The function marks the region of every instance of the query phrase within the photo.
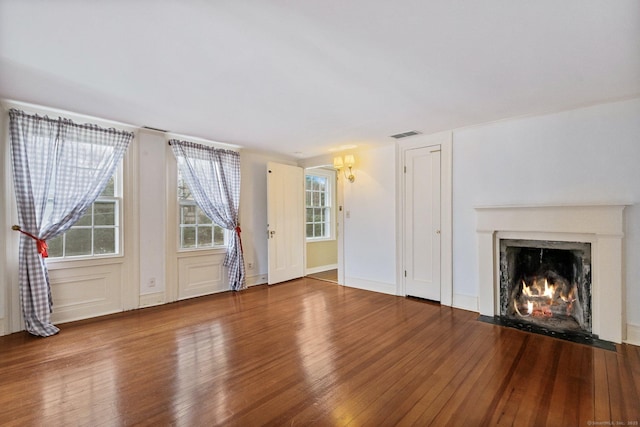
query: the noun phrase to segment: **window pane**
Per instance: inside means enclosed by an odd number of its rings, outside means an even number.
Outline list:
[[[317,177],[318,183],[318,190],[322,191],[322,192],[326,191],[326,178]]]
[[[100,196],[103,197],[113,197],[115,194],[114,189],[115,191],[115,181],[113,175],[108,182],[107,185],[103,191]]]
[[[85,213],[77,222],[72,225],[74,226],[91,226],[92,224],[92,211],[93,207],[89,207]]]
[[[313,190],[319,190],[319,186],[320,178],[314,176],[313,179]]]
[[[306,227],[306,237],[313,237],[313,224],[307,224]]]
[[[91,255],[92,237],[91,239],[92,229],[81,229],[71,228],[66,233],[66,240],[65,255],[70,256]]]
[[[212,221],[198,206],[197,211],[197,216],[198,224],[212,224]]]
[[[196,227],[181,227],[181,248],[192,248],[196,247]]]
[[[198,247],[202,247],[211,246],[212,242],[212,227],[208,226],[199,226],[197,229],[198,241],[197,243]]]
[[[218,226],[214,226],[214,245],[219,246],[224,246],[224,230],[223,228]]]
[[[305,178],[305,189],[310,190],[312,189],[313,177],[308,175],[306,175]]]
[[[315,224],[314,227],[314,237],[320,237],[323,235],[322,232],[322,224]]]
[[[58,257],[63,257],[63,234],[56,237],[47,241],[49,257],[53,258]]]
[[[311,202],[312,196],[311,198],[312,193],[308,191],[307,193],[306,191],[305,200],[306,206],[311,206]]]
[[[320,206],[320,200],[319,193],[317,192],[313,192],[312,201],[312,205],[315,206]]]
[[[325,198],[326,196],[324,192],[322,193],[320,193],[320,197],[319,206],[325,206],[326,204],[326,200]]]
[[[186,205],[181,206],[181,224],[196,224],[196,206],[194,205]]]
[[[115,228],[98,228],[94,230],[94,254],[112,254],[116,253],[116,243]]]
[[[191,200],[193,199],[190,191],[185,181],[180,177],[179,176],[178,185],[178,196],[179,200]]]
[[[95,202],[94,205],[94,225],[115,225],[115,218],[116,206],[115,202]]]

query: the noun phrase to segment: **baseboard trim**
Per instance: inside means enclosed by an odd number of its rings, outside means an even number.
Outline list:
[[[267,282],[267,274],[260,274],[256,275],[248,276],[246,278],[246,283],[247,287],[255,286],[257,285],[266,284]]]
[[[345,286],[355,288],[387,294],[396,296],[396,283],[386,283],[351,277],[345,277]]]
[[[305,272],[306,275],[319,273],[322,272],[330,270],[337,269],[339,265],[335,264],[330,264],[332,265],[327,265],[309,268],[306,269]]]
[[[640,346],[640,325],[639,325],[628,323],[627,326],[627,338],[624,342],[631,345]]]
[[[154,306],[161,305],[166,303],[166,299],[165,292],[157,292],[148,294],[140,295],[139,304],[139,308],[149,307]]]
[[[4,318],[0,318],[0,336],[3,336],[7,334],[6,329],[5,323],[5,319]]]
[[[472,296],[463,294],[453,294],[453,301],[452,306],[455,308],[461,309],[474,312],[478,312],[478,299],[476,296]]]

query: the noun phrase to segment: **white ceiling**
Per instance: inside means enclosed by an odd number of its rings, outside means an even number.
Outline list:
[[[0,97],[38,104],[137,125],[145,125],[183,134],[301,157],[315,156],[344,145],[372,146],[394,142],[388,135],[410,130],[430,133],[511,117],[549,112],[640,95],[640,0],[352,0],[284,1],[130,0],[74,1],[0,0]]]

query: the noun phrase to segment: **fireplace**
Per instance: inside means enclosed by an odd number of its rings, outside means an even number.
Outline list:
[[[533,328],[543,328],[554,333],[558,331],[576,332],[620,344],[624,336],[622,253],[623,243],[623,213],[625,205],[576,205],[570,206],[501,206],[477,207],[478,281],[478,308],[481,315],[517,323]]]
[[[500,257],[500,318],[534,325],[543,330],[565,333],[592,335],[591,316],[591,243],[512,239],[499,239]]]

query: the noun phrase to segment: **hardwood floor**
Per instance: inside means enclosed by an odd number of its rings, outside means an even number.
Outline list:
[[[610,422],[636,426],[640,420],[640,347],[620,345],[615,353],[476,321],[477,314],[421,301],[347,288],[308,278],[269,287],[261,285],[239,293],[226,293],[64,325],[57,336],[43,339],[20,333],[0,338],[0,425],[33,425],[173,425],[188,426],[211,425],[450,425],[587,426],[589,422]]]
[[[337,283],[338,281],[338,273],[337,269],[331,269],[333,270],[328,270],[312,274],[310,274],[306,277]]]

